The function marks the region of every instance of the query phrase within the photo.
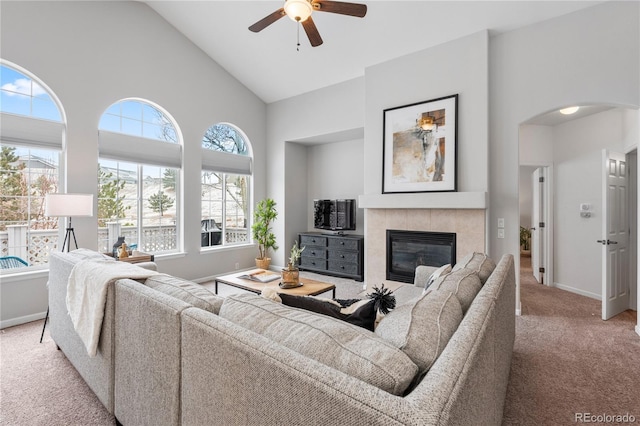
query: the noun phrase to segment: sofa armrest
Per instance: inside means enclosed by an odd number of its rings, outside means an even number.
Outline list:
[[[157,266],[155,262],[148,261],[150,262],[142,262],[136,263],[136,266],[149,270],[157,271]]]
[[[393,395],[278,344],[262,336],[208,312],[195,308],[189,308],[182,313],[182,424],[207,424],[214,418],[217,424],[303,424],[307,425],[350,424],[391,425],[408,424],[425,425],[437,423],[437,413],[429,413],[428,404],[412,404],[404,398]]]
[[[86,347],[75,330],[67,309],[66,302],[68,279],[71,272],[76,263],[85,259],[104,259],[102,254],[83,249],[70,252],[51,252],[49,262],[49,279],[48,283],[49,321],[48,327],[51,338],[62,351],[87,384],[110,413],[114,413],[114,381],[113,377],[114,363],[115,315],[114,310],[114,288],[110,285],[107,291],[103,320],[99,339],[97,355],[93,357],[88,356]]]

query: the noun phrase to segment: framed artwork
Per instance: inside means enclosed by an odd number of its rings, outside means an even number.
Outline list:
[[[458,94],[450,96],[384,110],[383,125],[383,184],[382,193],[457,191],[457,106]]]

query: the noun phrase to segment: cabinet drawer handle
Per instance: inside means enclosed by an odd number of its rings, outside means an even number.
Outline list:
[[[341,245],[345,245],[345,242],[343,241],[340,242]]]
[[[314,243],[317,241],[314,239],[312,239],[312,242]]]
[[[312,250],[311,255],[316,255],[315,251],[313,251]]]
[[[341,255],[341,258],[343,259],[346,257],[343,255]]]

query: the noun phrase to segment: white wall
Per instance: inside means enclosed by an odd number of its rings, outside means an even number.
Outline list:
[[[596,241],[603,238],[602,229],[602,175],[602,150],[607,149],[618,152],[624,152],[623,111],[616,109],[575,120],[553,127],[554,165],[555,190],[554,197],[554,285],[582,294],[599,299],[601,298],[602,248]],[[579,207],[582,202],[592,205],[592,214],[590,218],[582,218],[579,214]]]
[[[553,136],[552,127],[539,125],[522,125],[519,129],[519,198],[520,226],[531,227],[532,199],[532,173],[539,166],[545,166],[552,165],[553,161]]]
[[[605,103],[638,108],[640,104],[640,75],[639,4],[635,2],[608,2],[581,11],[493,37],[490,44],[490,135],[489,156],[490,160],[489,177],[490,198],[489,251],[492,257],[497,258],[506,253],[518,253],[519,240],[518,215],[518,134],[520,124],[535,116],[564,106],[585,103]],[[505,239],[497,239],[497,221],[499,217],[506,218]]]
[[[283,263],[277,265],[284,266],[287,264],[290,250],[293,245],[294,241],[297,241],[298,233],[306,230],[307,217],[310,215],[307,188],[308,188],[307,179],[308,162],[307,147],[298,143],[288,142],[285,145],[285,194],[287,194],[284,200],[286,206],[282,211],[285,213],[287,226],[285,230],[285,238],[278,241],[283,257]]]
[[[519,225],[527,228],[531,228],[532,210],[533,206],[532,199],[533,194],[532,187],[532,174],[538,168],[535,166],[520,166],[519,171],[519,202],[520,218]]]
[[[308,201],[309,213],[307,217],[307,230],[313,230],[312,203],[314,199],[355,199],[364,192],[363,156],[364,150],[364,139],[315,145],[307,147],[308,169]],[[364,234],[364,209],[358,208],[356,212],[356,230],[352,233]]]
[[[483,192],[488,190],[488,32],[480,32],[469,36],[367,68],[365,72],[366,88],[365,148],[364,169],[365,183],[364,194],[378,194],[382,193],[383,110],[389,108],[425,101],[459,93],[458,104],[458,122],[457,165],[458,191],[465,192],[478,191]]]
[[[266,189],[265,139],[266,127],[266,105],[147,6],[140,2],[106,2],[2,2],[0,45],[2,58],[23,67],[44,81],[61,100],[67,116],[66,165],[67,191],[97,194],[97,130],[99,118],[107,107],[122,98],[139,97],[155,102],[167,110],[177,121],[184,139],[184,162],[183,179],[184,206],[200,205],[200,150],[202,135],[209,126],[220,121],[233,123],[242,129],[251,141],[255,158],[253,193],[257,199],[264,197]],[[209,276],[232,270],[237,262],[243,267],[251,267],[256,250],[253,246],[228,250],[219,250],[200,254],[200,209],[183,208],[185,255],[157,260],[161,271],[192,279]],[[0,326],[43,317],[47,307],[46,275],[38,278],[27,277],[22,282],[3,278],[0,288],[1,309]],[[74,223],[79,246],[96,249],[97,245],[97,218],[78,218]]]
[[[318,90],[270,104],[267,109],[267,117],[269,124],[267,131],[267,192],[279,205],[288,205],[287,198],[298,195],[287,192],[285,182],[286,177],[285,148],[288,141],[296,141],[310,138],[321,139],[323,135],[331,135],[342,132],[348,133],[355,129],[361,129],[364,125],[364,110],[365,102],[363,78],[358,78]],[[299,227],[299,213],[283,211],[273,227],[278,242],[290,240],[294,234],[301,231]],[[272,262],[277,265],[283,265],[287,254],[282,249],[272,255]],[[298,216],[293,226],[286,218],[291,214]]]

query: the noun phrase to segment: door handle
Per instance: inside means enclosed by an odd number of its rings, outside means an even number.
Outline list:
[[[608,240],[597,240],[597,242],[602,244],[603,245],[619,244],[617,243],[619,242],[610,240],[606,239]]]

